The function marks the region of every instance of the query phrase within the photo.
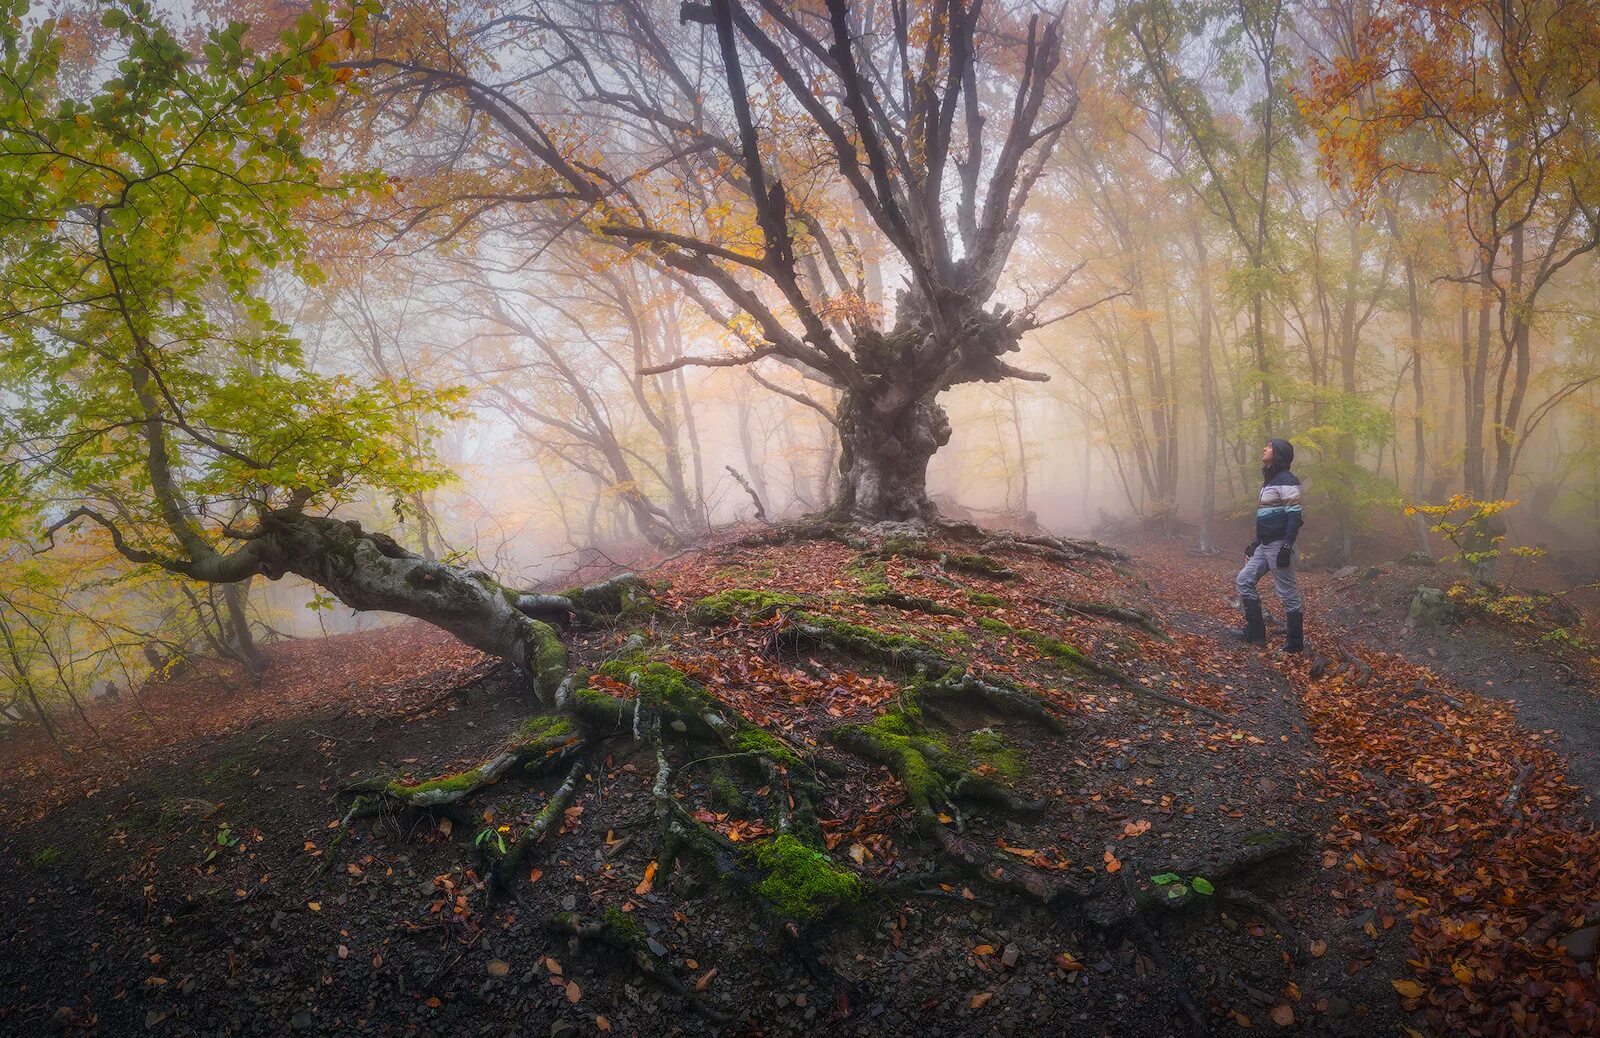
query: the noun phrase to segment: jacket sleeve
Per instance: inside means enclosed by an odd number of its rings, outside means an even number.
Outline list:
[[[1301,503],[1301,489],[1297,482],[1293,487],[1293,493],[1286,502],[1285,513],[1285,528],[1284,543],[1292,547],[1303,524],[1303,515]]]

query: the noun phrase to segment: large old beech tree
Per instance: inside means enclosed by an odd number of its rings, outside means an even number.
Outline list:
[[[995,301],[1033,188],[1077,104],[1075,86],[1064,72],[1058,22],[1018,5],[983,1],[790,3],[775,0],[536,2],[463,15],[442,13],[432,5],[395,5],[370,57],[352,64],[371,74],[380,115],[413,132],[425,110],[442,137],[453,175],[418,184],[407,229],[436,216],[440,234],[454,238],[467,226],[498,227],[510,249],[535,247],[538,235],[582,229],[616,248],[619,259],[649,264],[674,280],[727,335],[730,348],[694,350],[647,370],[657,374],[688,365],[787,364],[837,392],[842,475],[834,513],[863,520],[933,517],[925,480],[929,460],[952,434],[939,396],[958,383],[1047,378],[1008,363],[1053,285],[1013,308]]]

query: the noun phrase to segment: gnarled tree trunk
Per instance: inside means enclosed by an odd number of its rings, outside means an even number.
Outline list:
[[[945,411],[936,401],[937,392],[918,392],[885,379],[875,381],[867,391],[846,390],[841,397],[836,417],[841,447],[839,491],[831,511],[838,516],[866,520],[932,519],[938,512],[927,492],[927,469],[932,456],[951,439],[952,429]]]
[[[552,700],[565,674],[565,650],[552,628],[522,613],[517,606],[519,592],[504,587],[482,571],[471,571],[415,555],[386,535],[363,531],[357,522],[289,513],[270,513],[263,519],[261,533],[248,548],[259,561],[258,572],[272,580],[293,572],[329,591],[351,609],[389,611],[421,619],[450,632],[465,643],[527,670],[535,693],[543,700]]]

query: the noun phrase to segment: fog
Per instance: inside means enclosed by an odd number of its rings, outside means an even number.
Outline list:
[[[1235,551],[1248,541],[1264,442],[1291,439],[1306,492],[1305,565],[1332,567],[1463,550],[1429,526],[1458,521],[1476,549],[1543,546],[1575,582],[1594,579],[1600,535],[1600,407],[1595,84],[1531,44],[1490,61],[1496,26],[1470,22],[1445,33],[1409,7],[1379,39],[1354,8],[1286,4],[1188,13],[1178,5],[994,5],[953,26],[928,11],[866,4],[844,16],[860,35],[849,68],[824,46],[830,12],[801,6],[796,17],[618,0],[488,7],[407,4],[300,15],[293,5],[179,6],[169,27],[194,76],[263,76],[244,55],[285,39],[303,64],[262,122],[275,168],[305,175],[252,182],[251,111],[230,112],[232,145],[178,111],[130,163],[183,183],[194,203],[155,199],[124,241],[101,242],[114,296],[149,316],[129,319],[144,417],[77,418],[62,394],[100,392],[73,344],[103,334],[97,294],[39,300],[26,277],[8,279],[7,479],[20,490],[6,531],[14,560],[36,551],[72,512],[57,558],[79,553],[120,579],[164,569],[214,599],[225,583],[267,637],[344,630],[394,618],[305,577],[320,565],[286,552],[260,565],[225,550],[249,516],[332,515],[390,535],[408,551],[528,589],[588,565],[663,555],[726,523],[779,523],[825,511],[866,523],[949,518],[1112,538],[1173,537],[1204,553]],[[124,31],[71,4],[31,8],[25,23],[61,48],[52,100],[131,90]],[[1577,76],[1560,90],[1416,101],[1390,67],[1423,57],[1506,78]],[[92,190],[53,199],[15,189],[21,208],[61,209],[54,238],[16,229],[8,271],[86,248]],[[155,161],[171,141],[238,164],[245,193],[214,213],[183,165]],[[197,644],[166,599],[129,625],[177,623],[166,643]],[[171,427],[160,459],[130,430],[164,420]],[[156,231],[181,212],[210,212],[198,234]],[[97,435],[114,463],[82,468],[84,438]],[[68,375],[56,392],[31,381],[52,356]],[[53,602],[84,602],[84,588],[59,575]],[[284,380],[272,401],[248,399],[267,375]],[[958,52],[901,46],[946,35]],[[127,256],[168,249],[148,272]]]

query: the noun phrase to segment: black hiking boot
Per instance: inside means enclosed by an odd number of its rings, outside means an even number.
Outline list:
[[[1283,651],[1290,653],[1299,653],[1304,651],[1303,634],[1303,611],[1294,611],[1287,614],[1287,631],[1286,640],[1283,646]]]
[[[1245,627],[1234,630],[1233,634],[1241,640],[1251,644],[1266,644],[1266,635],[1261,603],[1258,599],[1247,599],[1242,602],[1245,618]]]

